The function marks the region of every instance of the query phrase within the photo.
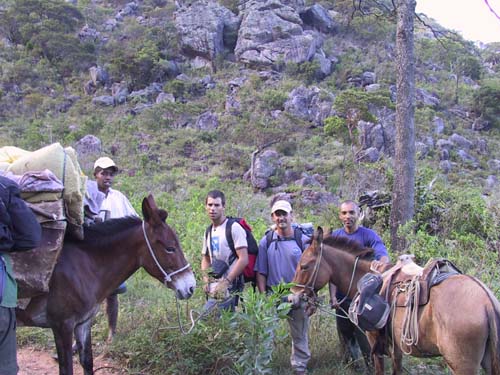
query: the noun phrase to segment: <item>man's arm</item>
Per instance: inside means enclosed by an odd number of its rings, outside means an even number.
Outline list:
[[[240,247],[235,250],[237,255],[237,260],[235,261],[235,265],[233,266],[227,276],[226,276],[229,282],[231,283],[241,274],[248,263],[248,254],[247,247]]]
[[[205,293],[206,292],[208,292],[208,282],[209,284],[208,270],[211,264],[210,256],[208,254],[204,254],[203,256],[202,254],[201,267],[202,275],[204,286]]]
[[[262,293],[266,292],[267,276],[258,272],[256,272],[256,282],[258,290]]]

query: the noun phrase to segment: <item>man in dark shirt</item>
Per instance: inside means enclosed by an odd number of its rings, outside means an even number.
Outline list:
[[[374,250],[375,263],[389,263],[390,261],[387,250],[383,242],[376,232],[370,229],[359,225],[360,208],[355,201],[347,200],[340,205],[339,218],[343,222],[343,227],[332,232],[331,236],[346,237],[357,242],[364,247],[368,247]],[[366,364],[370,363],[370,346],[363,331],[349,320],[346,313],[348,311],[351,300],[341,293],[337,291],[331,301],[332,307],[336,308],[336,317],[337,329],[341,345],[347,360],[351,359],[355,361],[360,360],[360,349],[364,357]]]

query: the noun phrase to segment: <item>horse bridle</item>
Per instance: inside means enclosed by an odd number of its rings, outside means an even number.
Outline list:
[[[305,284],[295,284],[295,286],[300,287],[304,289],[310,290],[314,299],[316,296],[316,291],[314,288],[319,271],[319,266],[322,258],[323,252],[323,243],[321,243],[320,248],[320,255],[317,259],[315,265],[312,277],[311,276],[312,282],[309,286],[309,282]],[[360,258],[361,257],[357,256],[354,265],[353,270],[350,281],[348,290],[346,294],[342,300],[338,303],[339,305],[347,299],[353,284],[355,273],[357,266],[357,264]]]
[[[316,297],[316,291],[314,288],[315,283],[319,272],[319,268],[321,261],[323,253],[323,243],[321,243],[320,246],[320,253],[319,257],[317,257],[311,278],[312,283],[307,282],[306,284],[295,284],[295,286],[303,288],[303,289],[311,291],[313,297]]]
[[[157,266],[163,275],[164,277],[164,284],[168,284],[167,283],[172,281],[172,276],[173,276],[184,271],[185,270],[190,267],[190,264],[188,263],[184,266],[177,270],[170,273],[166,272],[158,261],[156,257],[146,233],[145,225],[145,221],[142,222],[142,227],[145,240],[146,243],[150,253]]]

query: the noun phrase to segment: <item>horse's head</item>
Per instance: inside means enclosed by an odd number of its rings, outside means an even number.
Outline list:
[[[177,298],[185,299],[190,298],[194,291],[196,285],[196,281],[190,265],[186,260],[180,245],[179,239],[174,231],[165,221],[168,215],[167,211],[158,208],[152,195],[151,194],[142,201],[142,211],[144,219],[143,226],[143,230],[144,236],[148,250],[148,254],[143,257],[143,266],[147,272],[162,282],[168,287],[176,291]]]
[[[291,291],[295,294],[303,293],[307,295],[312,296],[328,282],[329,275],[324,268],[326,264],[322,262],[323,246],[323,229],[318,227],[313,237],[313,239],[309,247],[304,251],[300,260],[297,266],[295,275],[293,281],[296,285],[292,287]]]

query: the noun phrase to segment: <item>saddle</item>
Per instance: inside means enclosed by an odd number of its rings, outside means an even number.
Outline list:
[[[392,305],[399,307],[405,307],[411,304],[418,306],[428,304],[430,291],[433,286],[437,285],[451,276],[463,273],[450,261],[443,258],[431,258],[423,268],[413,262],[414,256],[405,254],[400,256],[395,266],[383,273],[384,283],[381,294],[385,293],[387,301]]]

